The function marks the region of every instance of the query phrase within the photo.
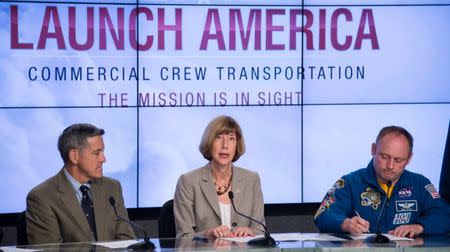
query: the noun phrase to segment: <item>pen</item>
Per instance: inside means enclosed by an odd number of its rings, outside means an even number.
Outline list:
[[[193,236],[193,241],[198,241],[207,242],[210,240],[204,237],[200,237],[196,236],[194,238]]]
[[[361,215],[355,210],[356,215],[360,218],[362,219]],[[366,233],[370,233],[369,230],[368,226],[367,228],[366,226]]]

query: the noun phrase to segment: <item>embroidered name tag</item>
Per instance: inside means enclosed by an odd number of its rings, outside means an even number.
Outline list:
[[[398,200],[400,201],[395,201],[396,207],[396,211],[399,212],[404,212],[417,211],[417,201],[415,200]]]
[[[411,213],[410,212],[407,212],[403,213],[399,213],[395,214],[393,222],[394,225],[406,224],[409,223],[411,217]]]

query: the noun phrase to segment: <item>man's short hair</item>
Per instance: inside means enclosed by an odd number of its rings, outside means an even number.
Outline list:
[[[211,121],[206,128],[203,134],[200,145],[199,144],[199,149],[205,159],[211,161],[212,157],[211,152],[212,146],[215,139],[218,135],[224,134],[235,133],[237,138],[237,142],[236,151],[232,161],[236,161],[244,154],[245,150],[245,142],[243,136],[242,131],[237,121],[232,118],[228,116],[218,116]]]
[[[393,133],[395,133],[399,135],[403,135],[407,140],[409,144],[410,149],[410,153],[412,153],[413,147],[413,138],[411,134],[405,129],[403,127],[397,126],[387,126],[383,128],[382,128],[379,133],[376,139],[376,144],[378,144],[382,137],[383,137],[388,134]]]
[[[97,127],[93,125],[85,123],[78,124],[74,124],[66,128],[63,132],[59,137],[58,142],[58,149],[62,158],[65,164],[69,159],[69,151],[72,149],[81,149],[87,145],[87,138],[98,136],[102,136],[105,132],[104,130]]]

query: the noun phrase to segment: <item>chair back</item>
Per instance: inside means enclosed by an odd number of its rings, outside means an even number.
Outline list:
[[[176,237],[176,233],[174,216],[173,203],[173,199],[170,200],[166,202],[165,202],[163,206],[161,207],[160,214],[158,221],[158,228],[159,238],[172,238]]]
[[[26,211],[23,211],[18,214],[16,221],[17,241],[17,245],[28,245],[27,233],[26,220]]]

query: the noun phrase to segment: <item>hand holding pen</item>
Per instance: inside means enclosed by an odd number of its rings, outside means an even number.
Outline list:
[[[364,219],[355,211],[356,215],[354,217],[345,219],[341,226],[341,229],[345,232],[347,232],[353,235],[359,235],[363,233],[369,233],[369,225],[370,225],[368,221]]]
[[[362,233],[370,233],[369,229],[370,225],[370,223],[361,217],[361,216],[355,209],[355,212],[357,216],[360,220],[358,222],[362,225],[364,226],[364,232]]]

